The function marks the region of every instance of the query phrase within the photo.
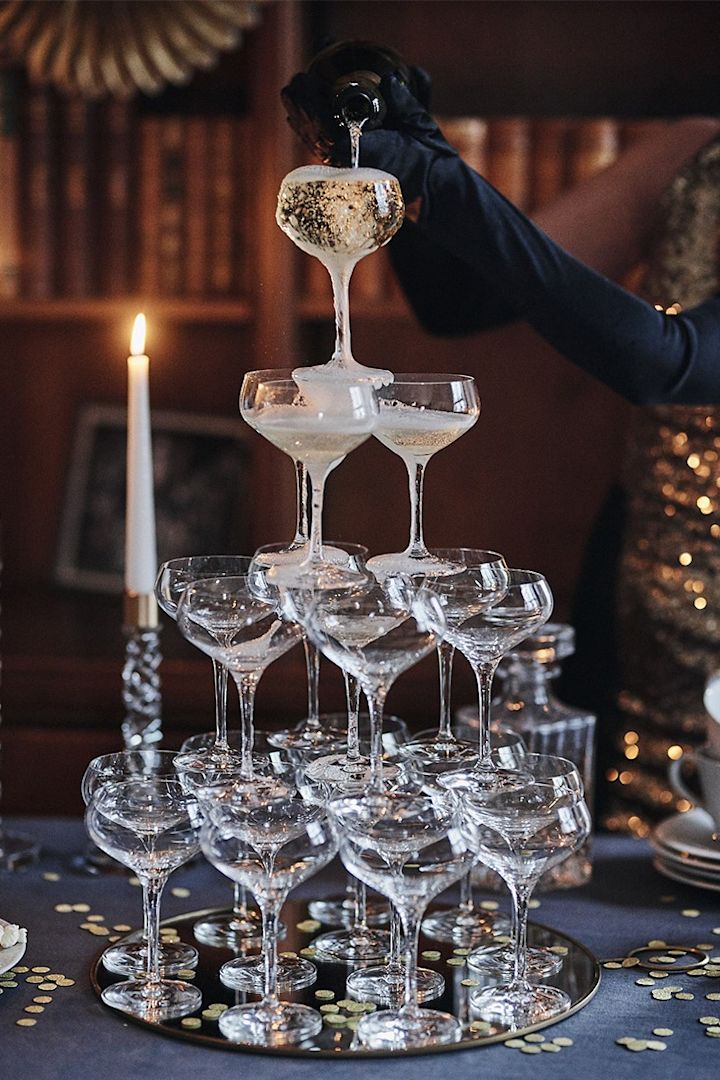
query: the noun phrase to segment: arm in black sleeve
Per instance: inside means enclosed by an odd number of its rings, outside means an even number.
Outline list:
[[[720,296],[678,315],[666,315],[570,256],[480,176],[468,167],[447,144],[432,120],[406,89],[391,79],[384,89],[392,101],[392,113],[400,118],[397,129],[368,132],[363,136],[362,163],[384,169],[399,177],[407,203],[421,200],[417,227],[431,244],[437,245],[472,269],[473,280],[481,291],[484,281],[510,310],[514,310],[566,357],[631,401],[640,404],[669,403],[697,404],[720,403]]]
[[[518,313],[497,297],[481,274],[465,261],[456,257],[442,246],[432,241],[425,232],[407,219],[403,226],[388,245],[389,256],[396,277],[420,325],[430,333],[449,337],[470,334],[519,319]]]

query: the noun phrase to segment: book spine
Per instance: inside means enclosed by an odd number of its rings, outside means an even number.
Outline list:
[[[530,209],[540,207],[550,202],[564,190],[568,183],[567,162],[572,121],[565,117],[536,119],[532,125],[530,175]]]
[[[104,134],[102,152],[104,164],[101,185],[102,208],[101,213],[101,233],[103,237],[100,267],[100,279],[104,295],[115,296],[127,294],[131,287],[131,265],[132,243],[131,220],[131,135],[132,115],[130,103],[120,100],[107,102],[104,108]]]
[[[612,164],[617,158],[620,148],[619,132],[620,126],[617,120],[607,117],[585,118],[578,120],[572,134],[569,164],[569,179],[572,184],[580,183]]]
[[[487,165],[487,178],[500,192],[521,209],[527,209],[530,198],[530,123],[525,117],[493,117],[488,122]]]
[[[180,116],[164,116],[160,123],[161,146],[160,152],[159,235],[158,258],[159,288],[161,295],[176,296],[182,293],[184,286],[184,225],[183,218],[185,210],[184,177],[184,123]]]
[[[9,69],[1,69],[0,74],[0,298],[9,299],[19,296],[20,291],[21,259],[20,236],[20,157],[19,146],[17,73]]]
[[[227,295],[233,291],[236,266],[236,247],[235,194],[234,142],[238,134],[237,125],[233,118],[221,116],[209,119],[209,163],[210,167],[208,293],[215,295]]]
[[[159,257],[160,175],[161,152],[160,135],[161,119],[156,116],[147,116],[141,119],[139,130],[139,143],[140,147],[139,166],[138,230],[140,239],[139,248],[140,252],[138,282],[140,291],[151,299],[159,294]]]
[[[186,198],[184,222],[185,244],[185,291],[187,295],[198,297],[204,294],[206,286],[209,239],[208,216],[209,211],[208,194],[209,188],[208,123],[205,117],[193,117],[187,119],[186,124],[184,150],[184,186]]]
[[[80,97],[70,97],[63,100],[62,110],[63,115],[60,197],[61,201],[60,213],[61,233],[60,287],[63,295],[71,297],[90,296],[94,284],[91,209],[92,119],[92,106]]]

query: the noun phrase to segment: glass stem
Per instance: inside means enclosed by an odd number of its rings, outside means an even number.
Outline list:
[[[307,726],[316,729],[320,729],[319,712],[319,688],[320,666],[320,651],[304,634],[303,641],[305,655],[307,675],[308,707],[308,722]]]
[[[460,892],[459,907],[463,914],[471,914],[474,910],[472,884],[471,875],[472,871],[470,871],[460,879]]]
[[[147,955],[145,976],[148,983],[157,985],[161,981],[160,968],[160,946],[159,942],[160,910],[160,901],[165,882],[165,877],[150,876],[141,878],[143,894],[143,913],[144,925],[147,943]]]
[[[495,672],[499,662],[496,660],[477,665],[474,669],[478,688],[479,730],[478,737],[478,745],[480,764],[486,767],[489,766],[491,750],[490,729],[491,714],[492,686]]]
[[[262,918],[263,949],[264,983],[263,1003],[273,1005],[278,1004],[278,955],[277,951],[279,916],[281,902],[275,898],[271,900],[265,899],[259,902]]]
[[[424,460],[415,460],[407,459],[406,464],[408,472],[411,515],[410,526],[410,538],[407,553],[413,557],[423,557],[429,554],[428,550],[425,544],[423,532],[423,491],[425,467],[426,463]]]
[[[440,706],[440,715],[437,739],[444,741],[454,741],[454,736],[452,732],[451,691],[453,661],[455,651],[455,647],[447,641],[442,641],[437,648],[439,667]]]
[[[254,740],[254,707],[257,678],[254,674],[245,674],[239,673],[234,675],[239,697],[241,730],[241,776],[246,779],[253,777],[253,766],[252,759]]]
[[[512,900],[514,933],[513,938],[513,976],[510,984],[512,988],[524,988],[528,986],[527,973],[527,939],[528,905],[533,886],[522,883],[507,881]]]
[[[322,521],[323,503],[325,482],[328,472],[328,468],[319,468],[315,470],[308,468],[312,492],[309,550],[309,561],[311,565],[320,563],[322,559]]]
[[[307,485],[307,470],[304,463],[295,459],[296,481],[296,530],[292,545],[298,547],[307,544],[309,537],[309,505]]]
[[[390,903],[390,958],[389,967],[396,969],[399,967],[402,951],[403,929],[400,915],[395,905]]]
[[[348,361],[352,361],[349,306],[349,290],[350,280],[357,260],[340,263],[339,267],[329,271],[331,276],[335,313],[335,325],[336,329],[335,350],[331,359],[335,365],[344,366]]]
[[[405,938],[405,956],[404,961],[405,985],[403,1009],[414,1010],[418,1007],[417,992],[417,966],[420,918],[417,912],[412,909],[403,908],[401,912],[402,925]]]
[[[226,666],[213,659],[213,668],[215,699],[215,749],[226,753],[229,749],[227,738],[227,695],[228,671]]]
[[[354,921],[353,930],[365,932],[368,930],[367,923],[367,887],[365,883],[357,879],[353,879],[354,893]]]
[[[344,674],[347,708],[347,760],[353,762],[359,762],[361,758],[359,731],[359,717],[360,687],[356,678],[345,670]]]
[[[370,691],[366,688],[364,692],[368,703],[370,734],[370,771],[368,789],[377,792],[382,792],[382,734],[384,706],[387,692],[384,688],[376,688]]]

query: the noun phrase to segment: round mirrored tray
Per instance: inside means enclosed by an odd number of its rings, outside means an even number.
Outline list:
[[[321,1031],[315,1038],[298,1045],[265,1047],[228,1041],[219,1031],[217,1009],[212,1017],[202,1015],[212,1005],[232,1006],[247,1001],[257,1000],[257,996],[230,990],[221,983],[218,974],[220,966],[236,954],[226,949],[207,947],[193,937],[193,926],[200,919],[214,912],[204,910],[187,913],[164,922],[163,927],[173,926],[182,940],[194,944],[200,954],[193,981],[202,992],[203,1008],[193,1015],[195,1026],[189,1027],[179,1019],[155,1023],[137,1019],[119,1011],[114,1014],[123,1022],[132,1021],[161,1034],[211,1047],[299,1057],[392,1057],[418,1053],[436,1053],[483,1046],[528,1033],[561,1021],[587,1004],[598,989],[601,973],[598,961],[584,946],[556,930],[534,923],[529,926],[529,944],[552,949],[563,960],[559,972],[543,981],[564,989],[570,997],[570,1005],[564,1013],[530,1027],[512,1031],[496,1025],[475,1026],[470,1000],[473,991],[490,983],[468,966],[462,951],[422,936],[420,940],[421,964],[442,974],[445,984],[444,993],[427,1004],[455,1015],[463,1025],[463,1038],[455,1043],[398,1051],[371,1051],[358,1044],[354,1032],[357,1013],[347,1009],[346,979],[352,968],[345,964],[316,962],[317,978],[312,985],[296,993],[280,995],[285,999],[304,1003],[316,1009],[327,1003],[338,1003],[338,1011],[324,1013],[337,1019],[325,1022]],[[287,929],[279,951],[298,953],[311,947],[313,937],[327,929],[310,927],[307,903],[290,900],[283,909],[282,917]],[[93,963],[90,979],[98,996],[105,987],[119,980],[103,968],[101,953]],[[136,933],[122,940],[138,940]]]

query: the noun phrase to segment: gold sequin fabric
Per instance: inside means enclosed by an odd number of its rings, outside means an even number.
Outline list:
[[[667,784],[667,766],[684,748],[703,741],[706,717],[702,699],[706,677],[720,667],[720,407],[663,406],[639,410],[626,455],[623,480],[628,502],[628,518],[617,591],[621,674],[619,756],[608,776],[612,786],[607,825],[646,834],[652,821],[682,806]],[[647,299],[665,309],[677,302],[687,309],[718,292],[720,220],[720,138],[708,144],[676,178],[664,196],[662,218],[643,291]]]

